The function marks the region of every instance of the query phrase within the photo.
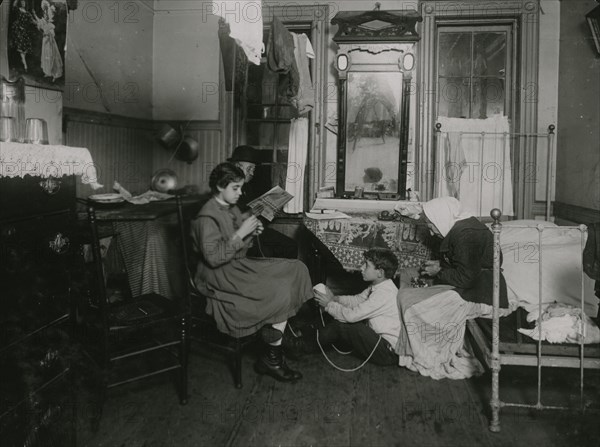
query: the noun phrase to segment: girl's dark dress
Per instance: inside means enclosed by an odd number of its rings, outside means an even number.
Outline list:
[[[257,331],[265,324],[282,322],[293,316],[304,302],[313,297],[312,286],[308,270],[304,264],[298,260],[273,258],[247,258],[246,253],[250,244],[238,238],[233,239],[233,235],[243,221],[239,207],[223,205],[211,198],[202,208],[191,226],[192,237],[195,251],[200,257],[195,278],[196,284],[217,299],[207,299],[207,313],[212,315],[220,331],[237,337],[249,335]]]

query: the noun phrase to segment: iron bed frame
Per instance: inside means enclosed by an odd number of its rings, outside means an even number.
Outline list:
[[[521,343],[520,333],[516,343],[503,343],[500,339],[500,313],[499,309],[500,283],[500,235],[503,227],[500,221],[501,211],[495,208],[490,214],[493,220],[492,229],[494,240],[493,293],[492,334],[491,340],[484,333],[475,320],[469,320],[467,324],[472,339],[479,349],[482,359],[492,374],[492,393],[490,403],[492,415],[489,428],[492,432],[500,432],[500,410],[504,407],[517,407],[541,410],[546,409],[572,409],[565,406],[544,405],[541,401],[541,387],[542,367],[556,367],[579,368],[580,409],[585,411],[584,400],[584,369],[600,369],[600,349],[587,347],[594,355],[593,359],[585,356],[586,346],[582,335],[579,344],[553,345],[543,344],[541,338],[543,323],[540,317],[538,324],[540,336],[537,343]],[[537,403],[527,404],[501,401],[499,393],[499,380],[501,365],[537,366]],[[542,234],[546,231],[575,229],[581,232],[581,251],[583,252],[587,230],[586,225],[549,227],[540,224],[535,227],[538,231],[539,255],[538,305],[542,308],[542,267],[543,263]],[[584,308],[584,272],[581,268],[581,288],[580,303],[582,315]],[[531,225],[515,225],[516,228],[532,228]],[[583,322],[578,333],[583,334]]]

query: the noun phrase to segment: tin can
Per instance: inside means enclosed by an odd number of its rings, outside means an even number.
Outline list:
[[[354,198],[355,198],[359,199],[363,197],[364,188],[356,185],[354,193]]]

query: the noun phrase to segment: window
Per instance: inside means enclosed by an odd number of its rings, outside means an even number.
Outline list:
[[[437,38],[437,84],[438,116],[457,118],[474,118],[483,119],[495,114],[511,115],[512,95],[511,91],[512,79],[511,31],[509,26],[485,26],[439,26]]]

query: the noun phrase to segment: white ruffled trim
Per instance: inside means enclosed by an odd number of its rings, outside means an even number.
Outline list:
[[[94,189],[98,189],[104,186],[97,182],[97,171],[89,150],[85,148],[73,147],[58,145],[44,145],[13,143],[0,143],[0,177],[23,177],[27,175],[45,178],[52,177],[60,177],[74,174],[81,177],[82,183],[88,184]]]

